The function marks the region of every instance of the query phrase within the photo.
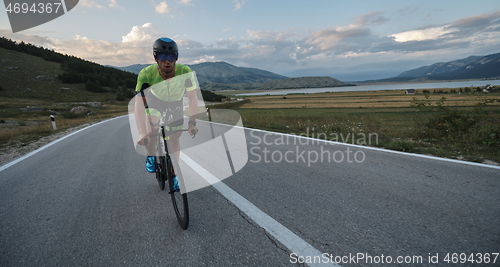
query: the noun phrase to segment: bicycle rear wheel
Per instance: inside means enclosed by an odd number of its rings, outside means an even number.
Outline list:
[[[171,195],[173,207],[179,224],[182,229],[185,230],[188,228],[189,220],[189,211],[188,207],[187,194],[183,193],[179,190],[174,190],[174,183],[172,177],[173,171],[173,167],[172,163],[169,158],[167,161],[167,173],[169,189],[169,194]],[[179,185],[180,187],[180,182]]]

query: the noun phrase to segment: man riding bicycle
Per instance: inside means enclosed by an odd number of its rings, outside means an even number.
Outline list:
[[[144,93],[144,89],[175,77],[192,72],[190,67],[177,63],[179,54],[177,44],[171,38],[158,38],[153,45],[153,53],[156,63],[143,68],[138,75],[136,87],[136,93],[142,97],[136,97],[134,112],[136,119],[139,136],[138,140],[138,144],[146,147],[147,152],[146,165],[146,170],[151,173],[155,173],[156,169],[156,159],[154,150],[156,143],[150,135],[156,132],[153,125],[158,125],[165,110],[158,110],[159,106],[167,108],[172,111],[181,110],[177,120],[169,125],[172,132],[183,128],[182,100],[185,93],[189,101],[189,114],[188,131],[190,135],[195,135],[199,131],[196,127],[196,115],[198,107],[198,101],[195,83],[187,82],[181,86],[171,86],[155,88],[149,91],[147,97]],[[180,146],[179,139],[182,133],[179,131],[169,136],[170,142],[170,148],[174,153],[177,160],[179,160],[180,152]],[[149,103],[157,103],[152,105],[146,105]],[[146,123],[141,122],[150,122],[150,124]]]

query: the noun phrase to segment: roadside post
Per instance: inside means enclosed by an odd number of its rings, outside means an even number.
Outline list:
[[[57,129],[55,120],[54,115],[50,115],[52,126],[54,131],[55,130]]]

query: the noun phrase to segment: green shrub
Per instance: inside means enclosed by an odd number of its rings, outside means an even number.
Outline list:
[[[419,100],[413,99],[411,106],[416,108],[425,115],[416,121],[416,137],[422,140],[430,141],[436,144],[440,143],[464,151],[477,151],[487,149],[498,149],[500,142],[500,128],[497,115],[496,117],[492,112],[487,113],[484,109],[488,104],[498,100],[492,100],[479,103],[471,110],[461,110],[456,107],[450,107],[444,106],[445,97],[434,102],[426,95],[426,100]]]

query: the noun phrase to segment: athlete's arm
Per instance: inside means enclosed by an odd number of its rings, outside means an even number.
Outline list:
[[[149,122],[149,116],[146,115],[146,110],[148,107],[146,99],[143,90],[149,87],[149,84],[145,83],[142,86],[141,91],[137,93],[135,97],[134,110],[135,119],[139,135],[138,144],[142,145],[146,145],[145,139],[149,139],[148,134],[152,132],[152,128]]]
[[[187,91],[187,94],[189,102],[189,121],[196,121],[196,115],[198,111],[198,100],[196,92],[196,90],[190,90],[192,91]],[[199,131],[194,124],[188,123],[188,131],[191,135],[195,135]]]

